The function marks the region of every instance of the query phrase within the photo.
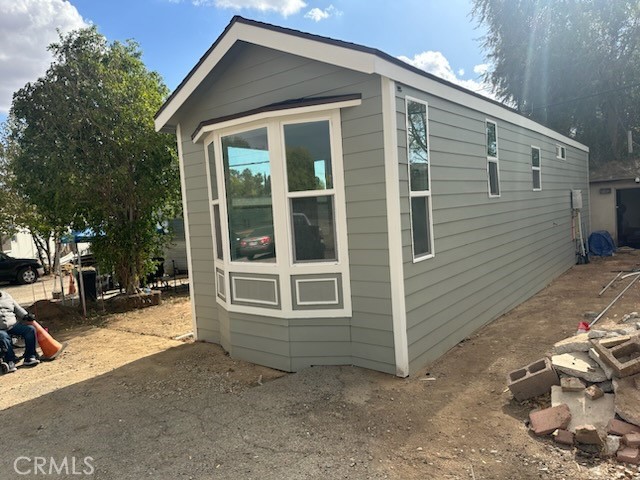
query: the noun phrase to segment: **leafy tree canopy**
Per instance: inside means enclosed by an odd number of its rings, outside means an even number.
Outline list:
[[[640,2],[633,0],[474,0],[473,16],[489,30],[483,41],[492,69],[486,74],[499,98],[513,105],[522,113],[590,146],[592,160],[599,163],[627,156],[627,131],[632,130],[639,135],[640,114]]]
[[[151,266],[151,259],[156,256],[163,239],[156,228],[163,220],[176,214],[179,203],[179,178],[173,138],[154,131],[153,116],[168,94],[168,90],[157,73],[148,71],[141,59],[141,51],[134,41],[110,43],[92,27],[71,32],[49,47],[55,58],[44,76],[15,93],[8,121],[9,130],[8,141],[13,147],[10,163],[17,185],[41,213],[61,227],[90,228],[103,234],[93,245],[94,253],[103,267],[114,270],[129,292],[134,290],[140,278]]]

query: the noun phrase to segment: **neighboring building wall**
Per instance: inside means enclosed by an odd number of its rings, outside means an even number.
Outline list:
[[[391,312],[388,243],[387,236],[381,94],[380,79],[322,63],[248,44],[235,45],[209,77],[203,81],[181,112],[182,147],[184,156],[191,252],[194,264],[194,296],[199,338],[219,342],[221,331],[223,346],[235,356],[286,370],[297,370],[306,366],[319,363],[352,364],[393,373],[395,369]],[[320,319],[316,318],[283,320],[271,317],[224,312],[222,307],[216,308],[211,223],[208,210],[203,144],[192,144],[190,136],[199,122],[294,98],[347,94],[362,93],[362,104],[342,111],[343,155],[344,160],[353,316],[349,319]]]
[[[591,213],[591,225],[593,230],[605,230],[610,233],[616,244],[618,244],[617,215],[617,210],[616,206],[617,202],[616,194],[617,190],[626,189],[640,189],[639,185],[631,180],[624,180],[622,181],[612,181],[594,182],[590,185]],[[600,193],[601,189],[609,189],[610,193]]]
[[[164,257],[165,261],[164,266],[165,272],[170,275],[185,273],[188,271],[188,263],[186,249],[186,240],[184,226],[184,222],[182,218],[177,218],[169,221],[170,227],[173,233],[173,237],[170,244],[165,247]]]
[[[584,204],[583,217],[588,230],[589,206],[587,183],[588,153],[566,146],[566,160],[556,159],[555,140],[494,118],[489,118],[497,123],[501,198],[488,198],[485,114],[404,86],[397,94],[399,161],[406,165],[405,95],[428,101],[435,257],[416,263],[412,262],[407,168],[401,168],[402,235],[410,366],[411,372],[435,359],[475,330],[530,297],[575,263],[575,243],[572,239],[570,189],[582,189]],[[541,147],[542,167],[542,191],[532,191],[531,145]]]
[[[7,239],[3,236],[3,252],[15,258],[29,258],[38,259],[38,252],[36,247],[30,234],[26,232],[19,232]]]

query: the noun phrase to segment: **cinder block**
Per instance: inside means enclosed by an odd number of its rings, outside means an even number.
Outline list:
[[[614,435],[623,436],[629,433],[640,433],[640,427],[617,419],[611,419],[607,425],[607,433]]]
[[[507,377],[508,383],[508,387],[516,400],[521,401],[543,394],[549,391],[552,385],[559,385],[559,378],[549,359],[545,357],[530,364],[520,369],[510,372]]]
[[[636,464],[640,464],[640,451],[638,448],[628,447],[624,447],[617,452],[617,460],[621,462]]]
[[[619,377],[624,377],[640,373],[640,336],[633,336],[630,340],[610,348],[608,348],[600,342],[595,342],[594,347],[602,360],[610,366],[614,370],[614,374]]]
[[[610,348],[621,344],[631,339],[631,336],[626,335],[622,336],[606,338],[601,339],[596,342],[594,340],[593,344],[598,343],[602,346],[606,348]]]
[[[540,410],[532,411],[529,416],[531,428],[536,435],[541,436],[550,434],[556,430],[565,430],[571,421],[571,414],[569,408],[566,404],[561,404],[557,406]]]
[[[623,440],[624,444],[630,447],[640,447],[640,433],[634,432],[630,433],[628,433],[623,436]]]

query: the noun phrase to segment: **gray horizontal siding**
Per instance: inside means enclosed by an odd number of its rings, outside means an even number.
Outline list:
[[[570,189],[580,187],[587,196],[587,154],[567,146],[567,161],[555,159],[555,141],[535,132],[497,120],[501,198],[489,198],[485,146],[485,114],[404,87],[396,99],[398,127],[403,255],[410,366],[412,371],[433,360],[484,324],[517,305],[538,291],[575,262],[575,248],[571,236]],[[429,102],[429,134],[435,257],[418,263],[412,262],[407,172],[406,167],[405,94]],[[542,192],[532,191],[531,145],[542,148]]]
[[[202,145],[192,145],[190,137],[199,122],[245,111],[269,104],[295,98],[361,93],[362,105],[342,110],[342,144],[345,176],[348,243],[350,259],[353,314],[351,319],[325,319],[307,318],[304,322],[293,320],[290,327],[260,316],[230,313],[219,322],[223,339],[225,325],[229,328],[229,348],[234,356],[285,370],[295,369],[314,364],[357,364],[395,373],[393,348],[385,190],[381,85],[379,78],[240,42],[232,48],[214,71],[200,85],[179,112],[184,138],[184,171],[189,193],[187,197],[196,283],[194,302],[209,305],[215,298],[212,239]],[[198,318],[199,322],[210,323],[210,319]],[[284,347],[289,341],[291,350]]]

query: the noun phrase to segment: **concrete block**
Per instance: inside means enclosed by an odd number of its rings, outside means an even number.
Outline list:
[[[585,389],[585,396],[589,399],[593,401],[598,399],[604,396],[604,392],[596,385],[592,385]]]
[[[613,369],[615,375],[619,377],[624,377],[640,373],[640,336],[634,336],[629,340],[616,346],[609,348],[603,347],[600,342],[594,343],[594,347],[601,359]]]
[[[617,336],[601,339],[596,342],[604,348],[610,348],[621,344],[631,339],[631,336],[627,335],[622,336]]]
[[[621,444],[621,437],[613,435],[607,435],[601,453],[603,457],[609,457],[614,456],[619,449]]]
[[[600,432],[604,433],[610,420],[615,417],[615,406],[614,408],[615,395],[611,394],[606,394],[602,397],[596,400],[590,400],[585,397],[583,392],[563,392],[560,386],[552,386],[551,399],[552,407],[563,404],[568,406],[572,417],[567,430],[574,432],[577,426],[584,425],[594,425]]]
[[[581,379],[574,377],[562,377],[560,380],[560,384],[563,391],[583,391],[586,387],[585,383]]]
[[[623,436],[623,443],[628,446],[631,447],[640,447],[640,433],[636,432],[630,432],[632,433],[628,433]]]
[[[510,372],[507,377],[508,383],[508,387],[516,400],[521,401],[543,394],[549,391],[552,385],[559,385],[559,378],[549,359],[545,357],[530,364],[520,369]]]
[[[575,352],[571,354],[567,353],[560,355],[556,355],[552,356],[552,365],[557,370],[568,375],[578,377],[592,383],[602,382],[607,380],[606,375],[596,362],[590,358],[587,352]]]
[[[640,450],[637,448],[625,447],[620,449],[617,453],[617,460],[621,462],[635,464],[640,464]]]
[[[588,333],[581,333],[565,339],[555,343],[553,349],[553,353],[559,355],[561,354],[582,351],[587,352],[591,347],[591,343],[589,339]]]
[[[608,331],[604,330],[590,330],[588,333],[588,338],[592,340],[593,339],[597,339],[606,337],[609,333]]]
[[[547,435],[559,429],[562,430],[566,429],[571,420],[571,414],[567,405],[563,404],[557,406],[548,408],[541,410],[532,411],[529,416],[530,422],[530,426],[534,433],[539,436]]]
[[[623,436],[630,433],[640,433],[640,427],[614,418],[615,419],[610,420],[608,424],[606,429],[607,433],[612,435]]]
[[[566,445],[574,445],[574,434],[568,430],[560,429],[555,431],[554,430],[553,435],[554,441],[559,444]]]
[[[602,446],[604,442],[599,433],[597,428],[592,425],[580,425],[576,427],[575,436],[575,441],[582,444]]]
[[[615,394],[615,411],[617,415],[625,421],[634,425],[640,426],[640,391],[636,387],[636,376],[621,378],[614,378],[613,382]]]
[[[589,357],[596,362],[603,371],[605,375],[609,380],[613,377],[614,373],[613,369],[604,361],[602,359],[598,353],[593,347],[589,351]]]

